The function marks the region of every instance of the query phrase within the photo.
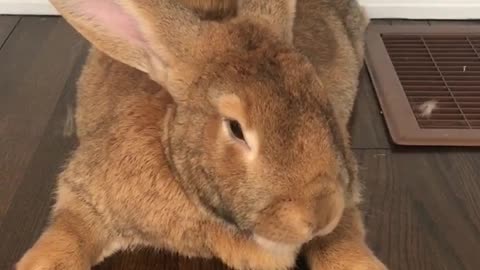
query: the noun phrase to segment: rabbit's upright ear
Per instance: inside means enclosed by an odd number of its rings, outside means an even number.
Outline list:
[[[281,38],[287,42],[291,43],[293,39],[293,29],[296,7],[296,0],[239,0],[238,12],[240,16],[249,17],[253,20],[263,19],[268,25],[274,33],[278,34],[280,38]]]
[[[190,58],[190,54],[198,32],[200,21],[192,12],[181,5],[175,0],[50,0],[62,16],[78,31],[96,47],[113,58],[126,64],[148,73],[160,83],[166,83],[170,69],[180,62]]]

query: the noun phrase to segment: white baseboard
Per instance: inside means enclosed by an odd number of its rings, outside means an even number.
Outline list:
[[[58,15],[58,13],[52,5],[46,0],[0,0],[0,14],[15,15]]]
[[[480,19],[480,0],[358,0],[366,9],[371,18],[384,18],[421,19]],[[25,15],[59,15],[47,0],[0,0],[0,14]]]
[[[473,2],[459,3],[462,2],[457,0],[447,1],[443,1],[444,3],[421,1],[403,3],[399,0],[391,3],[377,1],[359,0],[366,9],[370,17],[376,19],[427,19],[459,20],[476,19],[480,19],[480,0]]]

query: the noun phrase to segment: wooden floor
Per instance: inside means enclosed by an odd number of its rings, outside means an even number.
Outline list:
[[[393,270],[480,270],[480,149],[454,148],[402,148],[394,146],[390,143],[368,74],[364,71],[361,75],[361,88],[352,124],[353,144],[361,166],[361,176],[367,187],[365,209],[369,243],[381,259]],[[65,116],[71,112],[74,103],[75,83],[88,46],[63,20],[55,17],[0,17],[0,270],[9,269],[13,264],[40,234],[45,223],[52,201],[51,193],[55,183],[55,178],[68,154],[76,146],[75,137],[69,135]],[[162,253],[146,250],[117,254],[94,269],[225,269],[217,261],[189,260]],[[374,23],[391,24],[400,23],[429,24],[446,22],[428,22],[380,21]]]

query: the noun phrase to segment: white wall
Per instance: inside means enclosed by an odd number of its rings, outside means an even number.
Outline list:
[[[357,0],[364,6],[365,6],[371,18],[398,18],[421,19],[480,19],[480,0]],[[48,0],[0,0],[0,14],[29,14],[48,15],[57,14],[54,8],[49,4]]]
[[[50,15],[57,14],[56,10],[51,6],[48,0],[0,0],[0,14],[15,14],[38,15]]]
[[[419,19],[480,19],[480,0],[358,0],[362,5],[366,7],[371,18],[396,18]]]

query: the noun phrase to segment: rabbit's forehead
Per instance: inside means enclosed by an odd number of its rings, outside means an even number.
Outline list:
[[[324,107],[328,105],[328,99],[321,83],[314,68],[305,57],[291,48],[280,45],[270,45],[262,49],[261,45],[255,49],[246,51],[243,49],[224,54],[206,64],[204,79],[208,85],[208,91],[215,100],[228,100],[226,108],[240,108],[244,111],[247,122],[255,125],[259,128],[265,128],[271,130],[282,129],[297,130],[297,126],[301,124],[312,131],[323,127],[326,120],[330,117]],[[218,97],[229,97],[224,99]]]
[[[326,109],[328,106],[328,99],[320,94],[320,89],[315,85],[308,83],[284,83],[281,79],[263,87],[256,85],[243,87],[244,95],[244,101],[248,106],[247,112],[259,122],[269,126],[273,129],[277,128],[281,129],[286,128],[290,130],[295,130],[300,127],[311,130],[321,127],[326,120],[331,118],[330,111]]]
[[[209,86],[214,94],[217,95],[233,93],[238,95],[244,101],[253,102],[258,100],[261,104],[264,99],[277,103],[295,104],[301,107],[313,102],[321,102],[327,99],[323,92],[323,87],[319,79],[315,70],[309,62],[296,59],[290,60],[288,55],[287,60],[279,59],[275,56],[269,55],[238,57],[235,56],[231,57],[224,57],[220,61],[206,64],[210,67],[205,70],[206,75],[200,77],[209,82]]]
[[[325,122],[325,119],[330,117],[324,107],[328,105],[328,98],[323,93],[321,84],[317,82],[316,74],[305,76],[307,78],[300,78],[294,75],[285,75],[285,72],[272,70],[262,72],[258,70],[246,75],[234,72],[225,77],[220,75],[218,78],[219,83],[210,85],[210,96],[221,109],[220,112],[225,111],[234,111],[241,112],[241,117],[254,124],[259,125],[265,125],[271,128],[281,128],[276,126],[288,125],[295,126],[302,124],[312,128]]]

